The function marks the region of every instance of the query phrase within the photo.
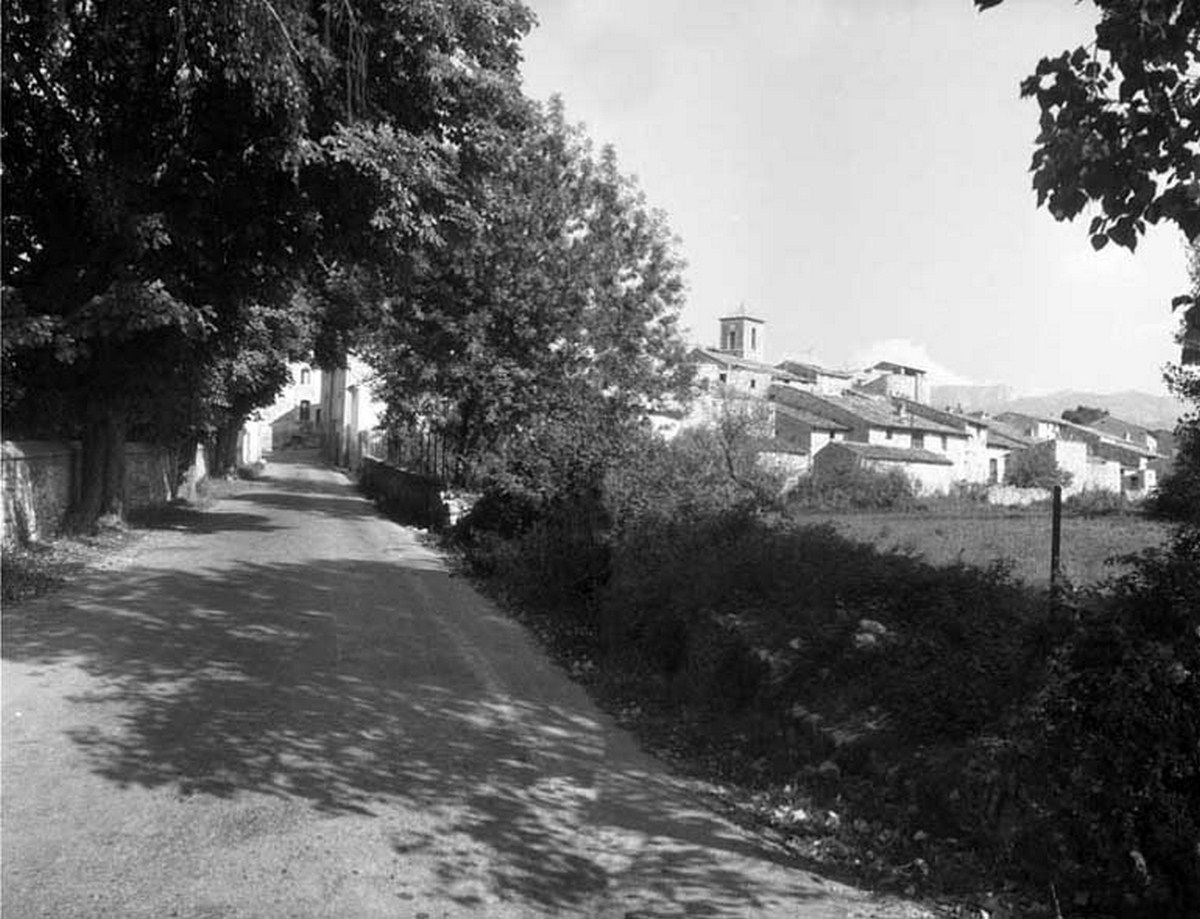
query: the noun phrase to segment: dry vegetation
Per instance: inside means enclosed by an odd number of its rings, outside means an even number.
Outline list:
[[[1010,562],[1014,578],[1032,586],[1044,586],[1049,582],[1051,525],[1049,509],[1009,512],[992,511],[982,508],[973,512],[947,513],[943,512],[812,514],[811,521],[832,524],[842,536],[883,549],[908,553],[937,566],[958,563],[985,567],[997,562]],[[1123,569],[1109,560],[1164,544],[1171,526],[1132,513],[1102,517],[1065,517],[1062,523],[1062,566],[1067,580],[1078,586],[1091,586]]]

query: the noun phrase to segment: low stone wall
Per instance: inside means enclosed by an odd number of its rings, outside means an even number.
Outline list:
[[[403,470],[375,459],[363,457],[359,471],[360,488],[385,514],[402,523],[423,527],[440,528],[449,523],[449,510],[442,497],[442,484],[436,479]]]
[[[80,477],[80,456],[78,445],[65,442],[39,441],[3,442],[2,465],[3,499],[2,535],[5,542],[15,541],[25,543],[55,534],[68,510],[77,502]]]
[[[41,441],[5,442],[2,455],[3,516],[0,520],[0,539],[25,543],[56,535],[69,510],[78,503],[82,477],[80,444],[73,442]],[[162,505],[177,497],[194,500],[196,484],[204,478],[203,451],[198,449],[195,460],[183,476],[179,476],[176,457],[164,448],[142,443],[127,443],[126,448],[125,506],[129,511]]]
[[[1052,495],[1050,490],[1042,488],[1021,488],[1010,485],[993,485],[987,489],[987,502],[992,505],[1005,506],[1028,506],[1039,502],[1051,500]]]

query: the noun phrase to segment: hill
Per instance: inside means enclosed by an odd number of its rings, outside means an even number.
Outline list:
[[[1187,407],[1179,400],[1132,390],[1105,394],[1085,391],[1065,390],[1038,396],[1014,396],[1007,386],[931,386],[931,403],[936,406],[960,406],[967,411],[985,411],[990,413],[1013,411],[1060,418],[1062,411],[1082,405],[1104,409],[1114,416],[1153,429],[1172,429]]]

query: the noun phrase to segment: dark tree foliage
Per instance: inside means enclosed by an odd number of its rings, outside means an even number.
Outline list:
[[[1191,241],[1200,233],[1200,8],[1193,0],[1093,0],[1101,15],[1092,43],[1042,60],[1021,85],[1022,96],[1036,98],[1041,109],[1040,127],[1031,168],[1039,205],[1045,205],[1058,220],[1074,220],[1090,201],[1101,208],[1088,227],[1093,245],[1100,249],[1110,241],[1132,250],[1149,223],[1174,222]],[[974,0],[981,10],[998,5],[1003,0]]]
[[[227,424],[248,405],[269,401],[302,323],[276,321],[308,289],[307,303],[321,310],[328,278],[359,264],[395,276],[411,246],[435,240],[449,206],[438,180],[458,143],[489,121],[500,100],[517,94],[518,41],[532,24],[529,12],[516,0],[321,4],[299,0],[181,0],[161,4],[5,1],[3,57],[3,238],[5,425],[9,431],[83,437],[85,469],[83,519],[122,511],[122,441],[129,430],[171,422],[158,438],[175,437],[174,423]],[[195,412],[178,407],[210,391],[215,396]]]
[[[1061,416],[1065,421],[1085,426],[1090,425],[1099,420],[1109,416],[1109,411],[1102,409],[1080,405],[1076,408],[1064,410]]]
[[[1032,448],[1010,454],[1005,473],[1005,482],[1016,487],[1037,488],[1051,488],[1057,485],[1065,487],[1070,485],[1073,476],[1067,471],[1060,469],[1053,455],[1045,450]]]
[[[650,208],[632,181],[620,173],[611,149],[595,154],[581,130],[566,123],[559,102],[544,112],[529,112],[530,123],[521,131],[476,138],[460,162],[456,183],[479,220],[459,226],[455,245],[426,248],[405,289],[388,291],[383,319],[366,341],[366,355],[378,372],[394,423],[424,422],[449,438],[461,455],[478,456],[557,419],[575,416],[609,420],[619,428],[685,388],[684,350],[676,323],[684,292],[680,264],[663,216]]]
[[[1036,98],[1042,113],[1031,168],[1039,205],[1045,205],[1057,220],[1074,220],[1089,203],[1099,206],[1087,229],[1093,246],[1100,250],[1110,241],[1133,251],[1148,225],[1164,221],[1178,225],[1190,243],[1200,239],[1200,5],[1192,0],[1093,0],[1101,15],[1093,43],[1040,60],[1034,73],[1021,83],[1021,96]],[[1185,329],[1183,363],[1200,363],[1200,303],[1191,295],[1180,295],[1172,303],[1181,310]],[[1003,0],[973,0],[981,11],[999,5]]]

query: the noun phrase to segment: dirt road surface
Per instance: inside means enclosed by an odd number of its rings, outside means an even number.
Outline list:
[[[124,565],[89,573],[56,595],[6,610],[3,639],[2,908],[4,919],[88,917],[222,919],[226,917],[666,917],[670,916],[861,917],[912,915],[792,866],[698,805],[684,787],[599,711],[517,626],[453,574],[417,532],[385,520],[339,474],[296,459],[270,464],[265,478],[211,507],[148,534]]]

